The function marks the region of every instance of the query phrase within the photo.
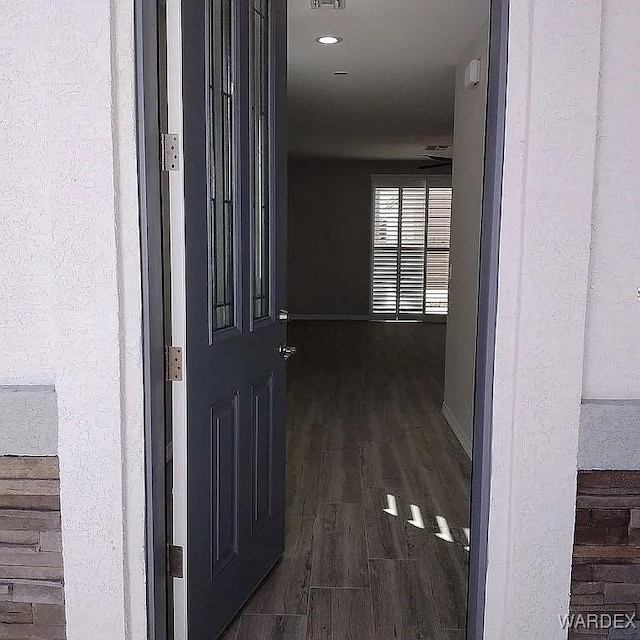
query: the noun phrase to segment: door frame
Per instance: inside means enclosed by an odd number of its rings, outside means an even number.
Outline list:
[[[148,636],[150,640],[168,640],[167,591],[170,579],[167,574],[165,443],[165,354],[163,275],[163,247],[161,217],[160,121],[159,116],[159,63],[158,0],[134,0],[136,79],[136,117],[141,246],[145,461],[147,606]],[[499,247],[505,128],[509,0],[491,0],[490,19],[490,34],[483,207],[480,249],[479,305],[478,312],[471,510],[471,539],[467,629],[467,640],[482,640],[484,628],[490,500],[493,387],[497,307]]]
[[[145,487],[147,618],[148,640],[168,640],[168,623],[167,590],[170,582],[167,572],[166,448],[164,429],[167,417],[165,409],[166,398],[163,269],[163,246],[161,216],[160,116],[159,57],[158,0],[134,0],[136,120],[141,250],[142,328],[144,402]]]
[[[506,116],[509,17],[509,0],[490,0],[488,75],[484,165],[482,217],[480,237],[479,287],[476,344],[471,489],[471,531],[468,591],[467,640],[482,640],[484,631],[490,506],[494,371],[497,313],[499,256]]]

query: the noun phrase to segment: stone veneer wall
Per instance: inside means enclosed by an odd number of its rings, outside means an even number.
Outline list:
[[[570,610],[572,614],[626,614],[635,616],[636,629],[574,629],[568,636],[577,640],[623,640],[640,639],[640,471],[578,471],[577,501]]]
[[[59,487],[59,470],[57,457],[0,456],[0,640],[60,640],[65,638],[65,621]]]

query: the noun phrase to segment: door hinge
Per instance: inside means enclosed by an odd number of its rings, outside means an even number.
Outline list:
[[[171,381],[183,381],[183,369],[182,348],[174,346],[166,346],[165,359],[166,380]]]
[[[178,578],[184,578],[183,567],[183,547],[175,545],[168,545],[167,550],[167,572],[169,577]]]
[[[163,171],[177,171],[180,169],[179,156],[179,138],[178,134],[164,133],[161,136],[161,167]]]

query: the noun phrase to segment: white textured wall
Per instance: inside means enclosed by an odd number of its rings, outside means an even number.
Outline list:
[[[640,26],[640,3],[635,0],[603,0],[603,41],[595,177],[592,250],[590,272],[585,357],[584,398],[615,399],[640,399],[640,304],[636,292],[640,285],[640,151],[640,38],[637,31]]]
[[[0,0],[0,45],[2,52],[0,123],[3,140],[7,140],[13,156],[0,173],[2,251],[0,257],[3,288],[1,384],[54,383],[59,410],[59,445],[68,639],[72,640],[145,638],[143,462],[139,260],[134,121],[133,0],[35,0],[28,3]]]
[[[40,111],[48,99],[48,88],[42,81],[43,72],[48,72],[52,62],[43,60],[46,47],[46,32],[33,28],[42,26],[45,3],[26,4],[2,0],[0,4],[0,129],[3,164],[0,175],[0,303],[0,384],[51,384],[54,379],[52,344],[51,290],[52,232],[54,220],[46,206],[49,197],[47,181],[43,180],[42,172],[47,169],[51,151],[48,147],[48,122]],[[42,171],[34,171],[37,165]]]
[[[638,332],[640,325],[640,303],[636,292],[640,286],[640,130],[638,123],[640,92],[640,39],[637,34],[640,23],[640,4],[635,0],[603,0],[602,47],[594,193],[592,248],[590,268],[583,392],[583,417],[580,434],[580,469],[637,469],[640,463],[640,439],[637,434],[640,421],[640,343]]]
[[[494,391],[491,496],[487,583],[486,638],[493,640],[562,640],[568,633],[559,625],[558,616],[568,611],[574,521],[578,436],[590,243],[600,47],[601,0],[511,0],[507,109]]]
[[[445,379],[443,412],[467,452],[471,456],[474,406],[476,338],[478,302],[479,257],[484,169],[484,145],[487,87],[488,24],[484,24],[457,65],[456,76],[454,132],[453,193],[451,234],[451,276],[449,284],[449,311],[447,323]],[[471,59],[479,59],[481,66],[481,82],[475,87],[465,87],[465,71]]]

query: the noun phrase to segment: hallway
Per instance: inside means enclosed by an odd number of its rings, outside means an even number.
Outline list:
[[[467,591],[470,462],[441,414],[443,386],[445,325],[309,321],[292,323],[288,342],[300,348],[289,367],[287,477],[287,538],[285,555],[224,636],[225,640],[463,640]]]

